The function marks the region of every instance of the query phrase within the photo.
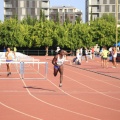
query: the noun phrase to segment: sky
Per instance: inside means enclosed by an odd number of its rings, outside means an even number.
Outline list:
[[[82,11],[83,15],[83,21],[85,21],[85,0],[50,0],[50,6],[71,6],[75,7],[80,10]],[[0,0],[0,20],[2,20],[3,22],[4,18],[4,2],[3,1],[5,0]]]

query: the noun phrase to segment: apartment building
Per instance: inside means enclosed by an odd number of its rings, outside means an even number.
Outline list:
[[[92,14],[93,19],[100,17],[105,13],[109,14],[107,13],[109,13],[113,15],[115,18],[116,16],[116,0],[86,0],[86,17],[85,18],[86,22],[90,21],[91,12]],[[118,0],[118,19],[120,22],[120,0]]]
[[[9,19],[10,17],[17,16],[19,20],[21,20],[27,16],[28,15],[30,15],[32,17],[36,17],[38,20],[40,16],[40,10],[42,9],[44,11],[45,15],[46,18],[49,19],[49,2],[50,4],[49,0],[4,0],[4,18]]]
[[[68,20],[72,23],[74,23],[78,17],[81,21],[82,19],[82,12],[78,9],[72,6],[52,6],[54,7],[50,7],[50,19],[54,21],[57,21],[57,17],[59,17],[59,19],[60,23],[64,23],[66,21],[64,20],[70,19]]]

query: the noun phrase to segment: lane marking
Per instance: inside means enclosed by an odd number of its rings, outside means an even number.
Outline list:
[[[0,103],[1,105],[11,110],[24,115],[37,120],[44,120],[33,116],[20,111],[9,106],[1,102]]]

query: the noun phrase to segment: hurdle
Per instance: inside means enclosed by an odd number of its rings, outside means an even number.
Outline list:
[[[35,71],[35,74],[39,75],[37,77],[28,77],[24,76],[27,74],[31,75],[30,72],[27,72],[25,66],[25,65],[29,64],[33,64],[32,60],[31,62],[29,61],[30,62],[24,61],[25,62],[21,61],[17,61],[7,62],[2,62],[0,61],[1,66],[3,64],[9,63],[13,64],[17,64],[18,68],[16,70],[19,77],[15,78],[17,77],[14,78],[10,77],[4,77],[4,78],[0,76],[0,79],[11,79],[9,78],[14,79],[22,79],[33,80],[37,79],[38,80],[43,80],[47,79],[48,69],[48,62],[44,62],[34,61],[34,65],[38,65],[37,66],[36,68],[32,66],[29,67],[30,68],[31,67],[31,70]],[[44,71],[45,69],[44,73],[43,70],[41,74],[40,71],[41,73],[40,69],[40,65],[44,65]],[[1,71],[0,69],[0,73],[1,75]],[[33,73],[32,76],[33,76],[34,72],[31,73]],[[11,74],[10,76],[12,76]],[[41,76],[43,77],[40,77]]]

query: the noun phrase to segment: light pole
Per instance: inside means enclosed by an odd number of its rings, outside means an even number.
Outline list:
[[[118,0],[116,0],[116,48],[117,50],[117,46],[118,36]]]

